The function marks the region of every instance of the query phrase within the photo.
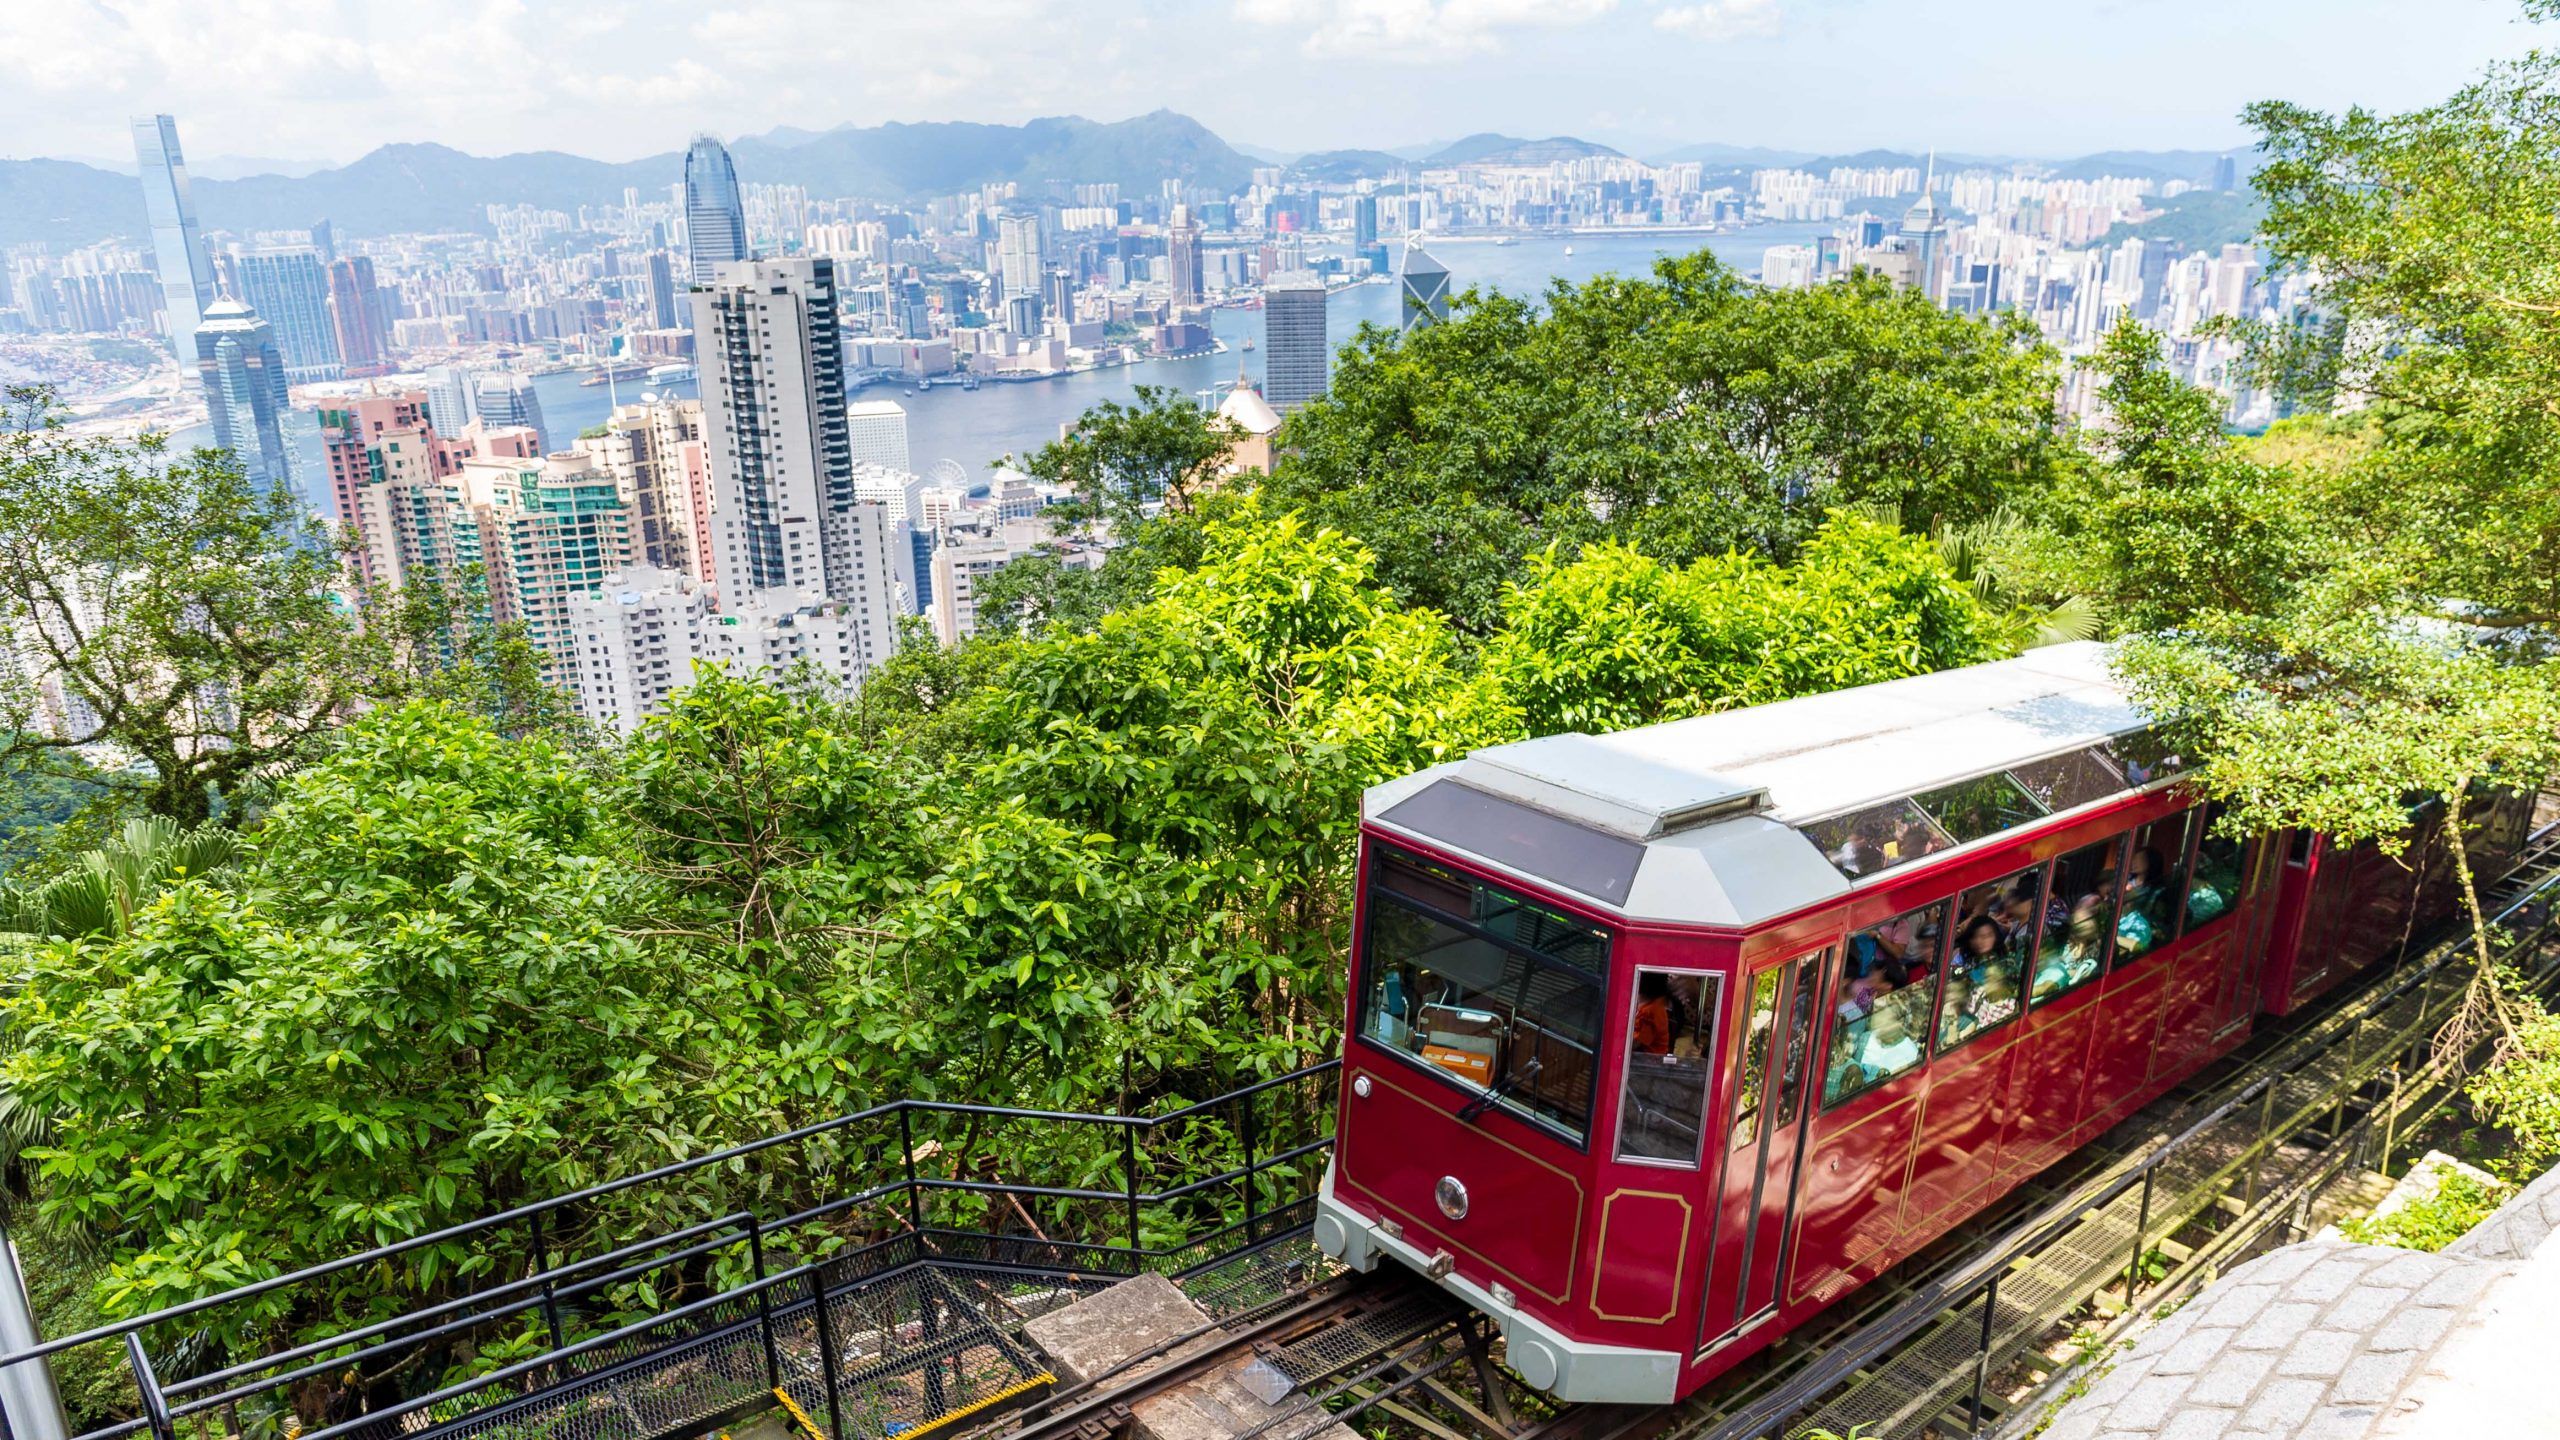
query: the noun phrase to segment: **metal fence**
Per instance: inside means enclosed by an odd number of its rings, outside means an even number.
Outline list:
[[[884,1104],[13,1352],[1,1364],[118,1354],[133,1386],[128,1414],[79,1417],[78,1440],[295,1437],[299,1439],[642,1440],[705,1429],[789,1395],[843,1440],[931,1429],[930,1420],[1014,1398],[1041,1376],[1011,1334],[1038,1307],[1139,1271],[1204,1272],[1307,1224],[1331,1131],[1334,1059],[1156,1114],[1107,1115],[914,1100]],[[608,1242],[598,1234],[616,1214],[722,1211]],[[469,1286],[451,1278],[463,1258],[505,1254],[520,1260]],[[845,1395],[878,1400],[879,1414],[845,1414]]]

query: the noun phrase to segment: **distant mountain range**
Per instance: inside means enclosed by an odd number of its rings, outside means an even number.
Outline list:
[[[1010,181],[1118,182],[1128,191],[1147,191],[1170,175],[1222,192],[1243,188],[1255,163],[1187,116],[1161,111],[1115,123],[1060,116],[1014,125],[939,123],[782,130],[738,140],[729,146],[741,175],[752,182],[801,184],[820,195],[908,200]],[[529,204],[561,209],[620,202],[626,187],[656,195],[682,178],[682,155],[672,152],[619,164],[548,151],[479,158],[435,143],[384,146],[345,166],[298,177],[264,175],[232,180],[197,178],[192,187],[201,221],[209,230],[299,229],[324,216],[346,235],[488,229],[487,205]],[[38,239],[65,246],[147,234],[140,192],[134,177],[70,161],[0,161],[0,246]]]
[[[742,177],[752,182],[799,184],[818,195],[907,201],[1005,182],[1119,182],[1126,193],[1148,192],[1169,175],[1221,193],[1242,189],[1256,166],[1281,163],[1278,152],[1232,146],[1187,116],[1163,110],[1114,123],[1059,116],[1015,125],[937,123],[778,129],[737,140],[730,147]],[[217,178],[240,162],[208,165],[193,184],[201,222],[212,231],[292,230],[327,217],[342,235],[487,230],[487,206],[525,204],[555,209],[620,202],[627,188],[658,195],[682,178],[681,154],[673,152],[617,164],[547,150],[481,158],[436,144],[393,144],[340,167]],[[118,236],[139,242],[147,234],[139,187],[132,174],[70,160],[0,160],[0,247],[35,240],[66,248]],[[1286,161],[1295,176],[1312,183],[1340,183],[1457,164],[1540,164],[1622,152],[1570,136],[1530,139],[1488,132],[1426,147],[1318,152]],[[1763,147],[1700,144],[1656,156],[1657,161],[1696,160],[1722,170],[1793,164],[1809,169],[1924,164],[1924,156],[1884,149],[1827,157]],[[2054,172],[2068,177],[2106,173],[2209,183],[2220,151],[2107,151],[2060,164]],[[1981,162],[1988,157],[1945,155],[1941,167]],[[2242,176],[2256,169],[2255,156],[2242,154]]]

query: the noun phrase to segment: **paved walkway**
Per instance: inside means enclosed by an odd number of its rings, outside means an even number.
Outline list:
[[[2043,1440],[2440,1440],[2560,1432],[2549,1389],[2560,1360],[2560,1169],[2542,1177],[2443,1253],[2431,1254],[2326,1239],[2296,1244],[2237,1267],[2143,1336],[2117,1365],[2058,1415]]]

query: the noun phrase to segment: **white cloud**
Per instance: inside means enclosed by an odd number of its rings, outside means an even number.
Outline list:
[[[1595,21],[1615,8],[1617,0],[1237,0],[1235,14],[1246,23],[1301,32],[1304,52],[1317,56],[1345,56],[1417,63],[1498,49],[1507,31],[1564,28]]]
[[[1781,0],[1699,0],[1695,3],[1674,3],[1666,6],[1655,15],[1655,24],[1660,28],[1709,41],[1763,37],[1777,34],[1783,17]]]

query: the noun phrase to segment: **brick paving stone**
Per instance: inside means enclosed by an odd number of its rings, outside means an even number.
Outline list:
[[[2279,1366],[2281,1374],[2326,1380],[2338,1375],[2358,1349],[2360,1336],[2344,1331],[2316,1330],[2300,1336],[2284,1353]]]
[[[2236,1283],[2245,1279],[2246,1283],[2283,1283],[2302,1273],[2322,1257],[2322,1250],[2311,1246],[2297,1245],[2277,1250],[2246,1263],[2230,1272],[2231,1279]]]
[[[2120,1427],[2133,1427],[2147,1432],[2164,1424],[2185,1396],[2188,1385],[2186,1377],[2152,1377],[2139,1382],[2113,1406],[2108,1416],[2109,1424]]]
[[[2222,1326],[2245,1325],[2281,1292],[2277,1285],[2236,1285],[2212,1303],[2210,1307],[2199,1319],[2198,1323]]]
[[[2412,1299],[2417,1305],[2468,1305],[2490,1281],[2504,1272],[2501,1266],[2473,1263],[2454,1263],[2442,1270],[2435,1279],[2422,1287]]]
[[[2189,1409],[2179,1413],[2158,1431],[2158,1440],[2223,1440],[2234,1417],[2230,1411],[2215,1409]]]
[[[2321,1401],[2325,1392],[2324,1386],[2313,1380],[2282,1379],[2269,1383],[2243,1413],[2242,1422],[2289,1435],[2308,1418]]]
[[[2326,1405],[2316,1411],[2298,1432],[2297,1440],[2367,1440],[2379,1413],[2373,1407],[2359,1406]]]
[[[2380,1407],[2396,1396],[2409,1374],[2416,1357],[2412,1351],[2393,1354],[2361,1354],[2351,1360],[2330,1389],[2331,1399],[2342,1403]]]
[[[2225,1354],[2199,1373],[2189,1390],[2189,1400],[2196,1404],[2240,1406],[2246,1404],[2273,1369],[2276,1357],[2271,1351],[2257,1353],[2233,1351]]]
[[[2368,1284],[2404,1288],[2418,1286],[2435,1277],[2442,1267],[2442,1261],[2434,1256],[2413,1252],[2401,1252],[2367,1277]]]
[[[2322,1302],[2337,1299],[2364,1278],[2368,1270],[2378,1267],[2364,1256],[2355,1254],[2339,1254],[2323,1260],[2309,1268],[2284,1288],[2288,1298]]]
[[[2294,1339],[2312,1327],[2319,1316],[2319,1307],[2306,1302],[2284,1301],[2266,1307],[2256,1319],[2241,1330],[2234,1342],[2235,1348],[2247,1350],[2281,1350],[2290,1346]]]
[[[2458,1311],[2448,1307],[2411,1305],[2403,1308],[2368,1337],[2366,1344],[2368,1350],[2379,1352],[2428,1349],[2438,1343],[2450,1329]]]
[[[2161,1375],[2193,1375],[2226,1351],[2230,1339],[2238,1332],[2232,1328],[2197,1328],[2160,1352],[2153,1373]],[[2159,1342],[2146,1341],[2146,1348]]]
[[[2342,1295],[2329,1310],[2323,1320],[2324,1326],[2368,1332],[2386,1322],[2393,1313],[2408,1302],[2414,1290],[2406,1287],[2386,1287],[2374,1284],[2368,1276],[2367,1282]]]
[[[2066,1413],[2041,1432],[2040,1440],[2098,1440],[2101,1417],[2098,1412],[2080,1409],[2076,1405],[2070,1408],[2073,1413]]]

